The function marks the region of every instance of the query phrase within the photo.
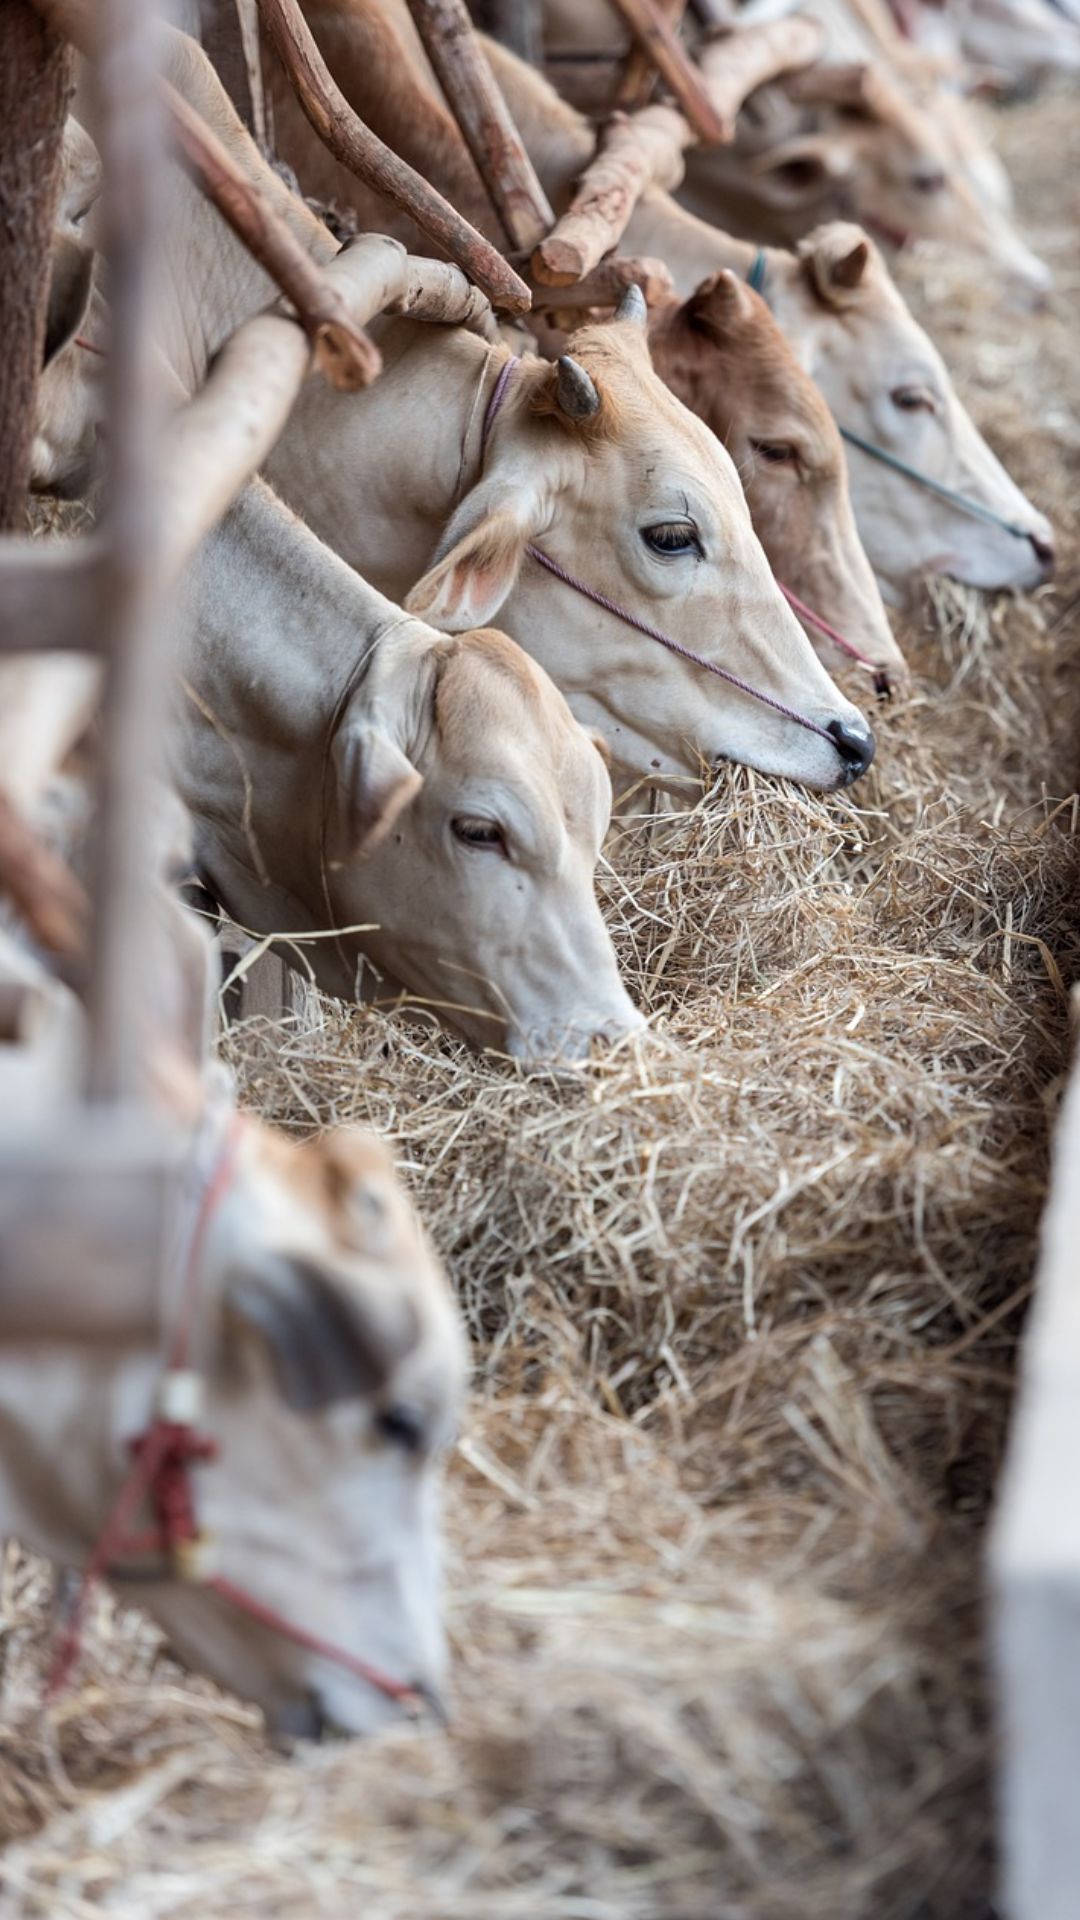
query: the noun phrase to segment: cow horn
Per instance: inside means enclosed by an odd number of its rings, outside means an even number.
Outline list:
[[[647,305],[640,286],[632,281],[625,289],[615,310],[615,320],[629,323],[639,327],[645,327],[647,323]]]
[[[556,401],[563,412],[572,420],[583,420],[596,414],[600,406],[600,396],[592,379],[582,366],[568,355],[561,355],[557,363]]]

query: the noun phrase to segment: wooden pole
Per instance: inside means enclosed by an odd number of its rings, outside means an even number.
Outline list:
[[[150,796],[160,775],[164,725],[163,643],[170,623],[160,597],[159,560],[161,539],[159,441],[163,404],[152,340],[152,313],[165,193],[164,113],[157,85],[158,24],[149,0],[101,0],[102,48],[95,75],[101,114],[104,238],[111,318],[109,363],[109,498],[102,526],[105,547],[99,618],[111,630],[102,708],[98,817],[92,885],[93,925],[87,994],[88,1024],[87,1096],[95,1101],[138,1100],[142,1090],[149,1001],[147,969],[152,948]]]
[[[595,159],[587,167],[567,211],[533,253],[531,265],[537,281],[562,288],[582,279],[618,244],[642,193],[652,184],[671,189],[678,185],[683,173],[682,153],[693,137],[684,116],[672,108],[657,104],[631,116],[615,113],[600,132]]]
[[[554,215],[476,35],[464,0],[408,0],[410,11],[432,65],[511,246],[520,252],[533,248],[554,225]]]
[[[355,324],[337,290],[195,110],[166,82],[161,83],[171,116],[173,135],[185,166],[256,260],[262,265],[294,305],[315,346],[317,363],[335,387],[355,391],[370,384],[381,368],[381,358],[368,336]]]
[[[722,144],[728,137],[723,123],[714,108],[703,80],[671,25],[654,0],[611,0],[614,6],[643,50],[653,62],[697,136],[706,145]]]
[[[0,360],[0,529],[21,529],[25,523],[37,382],[43,355],[54,215],[61,177],[61,141],[71,81],[70,51],[60,37],[37,16],[26,0],[4,0],[0,8]]]
[[[655,62],[639,42],[635,41],[624,63],[615,94],[615,106],[626,111],[634,111],[647,105],[652,97],[657,77]],[[673,30],[677,29],[685,11],[686,0],[657,0],[658,11],[665,16]]]
[[[570,284],[537,283],[534,289],[534,311],[545,313],[553,309],[565,311],[616,306],[630,285],[637,285],[641,291],[648,307],[663,305],[675,299],[676,292],[670,271],[664,262],[656,258],[613,255],[580,279]]]
[[[498,252],[419,175],[371,133],[338,89],[294,0],[258,0],[262,22],[311,125],[338,160],[412,219],[476,284],[498,310],[516,313],[529,310],[529,289]]]
[[[747,98],[760,87],[784,74],[813,66],[825,49],[825,30],[817,20],[805,15],[794,14],[773,22],[742,27],[713,35],[699,46],[696,57],[710,98],[723,127],[723,139],[729,143],[734,137],[738,115]]]

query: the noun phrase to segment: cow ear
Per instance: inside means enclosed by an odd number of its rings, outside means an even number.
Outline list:
[[[47,366],[70,342],[85,320],[91,296],[94,259],[92,251],[69,240],[59,240],[54,245],[47,309],[46,328],[42,365]]]
[[[791,139],[771,148],[751,163],[750,171],[775,205],[795,209],[811,205],[851,171],[852,155],[846,145],[829,136],[812,134]]]
[[[333,738],[332,759],[337,782],[339,831],[336,835],[338,856],[351,857],[370,852],[382,842],[422,787],[423,777],[388,733],[375,720],[346,720]]]
[[[748,292],[743,282],[730,269],[722,269],[701,284],[683,305],[682,316],[694,330],[705,334],[719,342],[726,340],[735,322],[747,314],[750,304]]]
[[[526,549],[528,535],[513,510],[501,506],[486,513],[414,586],[404,601],[405,609],[445,632],[459,632],[490,625],[515,585]]]
[[[313,1412],[347,1399],[378,1393],[420,1338],[415,1306],[400,1290],[336,1279],[316,1262],[267,1249],[257,1255],[252,1265],[227,1275],[224,1296],[227,1351],[235,1362],[256,1359],[268,1367],[279,1395],[294,1412]]]
[[[866,278],[872,256],[871,243],[861,229],[848,223],[834,223],[810,235],[799,245],[798,252],[813,288],[823,302],[837,308],[850,304],[857,298]]]

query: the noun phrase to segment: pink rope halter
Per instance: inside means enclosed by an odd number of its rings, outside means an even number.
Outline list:
[[[827,728],[799,713],[729,670],[690,649],[662,630],[653,626],[571,573],[534,544],[529,542],[525,550],[531,559],[571,589],[682,659],[721,679],[738,690],[809,732],[827,740],[834,749],[837,741]],[[481,459],[485,455],[490,434],[505,397],[513,372],[520,363],[520,356],[511,356],[501,369],[487,405],[481,430]],[[781,591],[797,611],[801,611],[868,667],[874,666],[829,626],[805,609],[785,587]]]

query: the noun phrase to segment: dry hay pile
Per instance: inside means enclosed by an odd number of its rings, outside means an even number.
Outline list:
[[[986,1914],[993,1878],[988,1707],[978,1581],[985,1523],[1004,1436],[1056,1093],[1068,1050],[1067,987],[1078,968],[1075,775],[1080,534],[1069,482],[1080,460],[1080,403],[1070,339],[1074,226],[1034,232],[1061,274],[1054,310],[1033,320],[993,311],[961,266],[923,268],[953,363],[991,437],[1058,522],[1065,561],[1054,591],[985,608],[974,595],[943,588],[913,641],[917,691],[881,721],[879,765],[854,796],[822,801],[742,773],[725,776],[707,802],[673,822],[625,822],[602,886],[631,985],[651,1015],[655,1038],[576,1076],[528,1077],[413,1027],[317,1002],[287,1028],[240,1032],[229,1049],[253,1104],[293,1126],[363,1118],[392,1136],[458,1287],[477,1343],[475,1396],[450,1477],[450,1620],[455,1652],[454,1728],[278,1757],[265,1748],[254,1713],[172,1668],[146,1626],[102,1604],[79,1686],[47,1723],[35,1713],[44,1646],[44,1570],[10,1551],[3,1573],[5,1749],[0,1810],[16,1837],[3,1867],[5,1916],[354,1916],[383,1920],[947,1920]],[[1031,205],[1060,206],[1065,146],[1080,154],[1071,101],[1047,99],[995,122]]]

